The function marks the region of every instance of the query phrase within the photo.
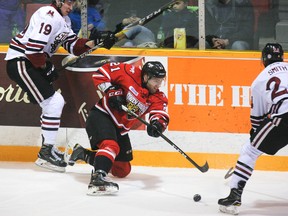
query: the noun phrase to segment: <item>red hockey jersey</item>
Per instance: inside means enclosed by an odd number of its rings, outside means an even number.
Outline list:
[[[110,85],[110,84],[118,86],[124,90],[124,94],[126,98],[126,105],[128,109],[133,111],[139,116],[143,116],[148,113],[149,115],[149,121],[156,119],[164,119],[168,125],[169,120],[169,116],[167,112],[168,99],[164,93],[158,90],[155,94],[149,94],[148,89],[142,87],[141,74],[141,69],[132,65],[123,63],[116,62],[118,63],[112,63],[106,64],[93,74],[93,81],[97,89],[103,84]],[[118,111],[109,107],[107,96],[104,94],[103,98],[95,106],[102,111],[109,114],[118,128],[122,128],[123,130],[122,134],[126,134],[137,120],[136,118],[129,115],[123,111]]]

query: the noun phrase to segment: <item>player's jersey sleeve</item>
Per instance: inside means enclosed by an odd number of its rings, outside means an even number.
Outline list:
[[[149,96],[149,103],[151,103],[151,104],[148,110],[149,118],[150,123],[151,121],[160,119],[164,120],[167,124],[168,126],[169,120],[169,115],[167,112],[168,100],[166,96],[163,92],[159,91],[158,92],[154,94]]]
[[[116,82],[117,84],[121,83],[121,80],[125,79],[125,64],[116,62],[114,63],[109,63],[104,65],[97,70],[92,76],[93,81],[95,86],[97,89],[102,89],[103,91],[107,88],[100,86],[104,86],[108,87],[115,84]]]
[[[69,17],[70,16],[66,16],[64,17],[65,21],[69,27],[69,33],[67,37],[63,43],[63,48],[72,54],[78,56],[87,51],[91,48],[86,45],[86,43],[90,40],[83,38],[78,38],[76,34],[73,31],[71,27],[71,21]]]

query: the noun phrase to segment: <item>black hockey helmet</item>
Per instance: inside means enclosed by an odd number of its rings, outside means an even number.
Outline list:
[[[166,71],[163,65],[158,61],[148,61],[143,65],[142,72],[142,78],[144,74],[147,74],[149,78],[155,77],[158,78],[165,78],[166,76]]]
[[[282,62],[283,60],[283,54],[284,52],[282,46],[278,43],[267,43],[263,49],[262,52],[262,62],[265,67],[266,67],[271,64],[275,62]]]

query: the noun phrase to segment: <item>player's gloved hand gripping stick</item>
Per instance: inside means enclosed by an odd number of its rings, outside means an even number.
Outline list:
[[[163,136],[162,132],[158,131],[158,134],[167,142],[173,147],[183,156],[199,170],[203,173],[208,171],[209,167],[207,160],[206,163],[202,166],[199,165],[193,160],[184,152],[175,144],[169,139],[164,135]],[[147,126],[151,126],[150,124],[140,117],[135,113],[127,108],[126,106],[122,105],[122,110],[126,112],[130,115],[134,116],[136,118],[141,122]]]
[[[147,23],[161,14],[166,10],[169,9],[175,4],[176,0],[174,0],[170,2],[162,6],[162,7],[146,16],[143,18],[135,22],[130,24],[127,26],[121,31],[117,33],[115,33],[115,37],[117,38],[121,38],[122,35],[123,37],[124,32],[131,27],[138,25],[143,25]],[[58,71],[60,71],[66,68],[67,67],[71,66],[91,53],[99,48],[103,47],[104,45],[104,41],[101,42],[92,48],[78,56],[69,61],[63,65],[62,66]],[[94,63],[97,64],[101,65],[104,63],[102,62],[101,61],[105,61],[106,60],[102,60],[98,62]]]

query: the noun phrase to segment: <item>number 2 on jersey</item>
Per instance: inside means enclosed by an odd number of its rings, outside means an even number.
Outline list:
[[[271,99],[272,100],[273,100],[277,97],[288,93],[287,89],[286,89],[279,91],[279,88],[281,81],[278,77],[273,77],[270,79],[269,80],[266,85],[266,90],[271,90],[270,86],[272,82],[273,84],[274,82],[274,89],[272,90]]]

